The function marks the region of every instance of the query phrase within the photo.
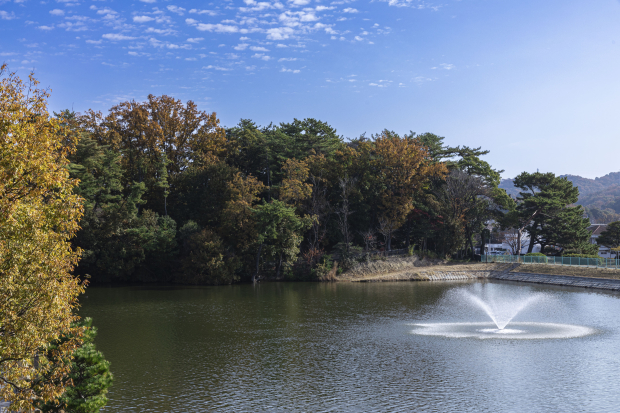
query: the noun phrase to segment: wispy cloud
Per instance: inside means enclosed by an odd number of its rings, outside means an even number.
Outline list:
[[[1,10],[0,11],[0,19],[5,20],[11,20],[16,18],[15,14],[13,12],[9,12],[11,13]]]
[[[266,55],[263,53],[257,53],[253,55],[252,54],[252,58],[257,58],[265,61],[269,61],[271,58],[270,56]]]
[[[201,15],[202,14],[206,14],[210,16],[216,16],[218,13],[216,11],[210,10],[190,9],[189,12],[191,14],[197,14]]]
[[[169,10],[169,11],[179,15],[182,16],[186,10],[184,8],[173,5],[169,5],[168,7],[167,5],[167,10]]]
[[[136,39],[136,37],[128,36],[122,34],[114,33],[110,33],[102,35],[102,38],[113,41],[132,40]]]
[[[208,66],[203,67],[203,69],[211,69],[221,71],[230,71],[234,69],[222,67],[220,66],[208,65]]]
[[[133,18],[133,21],[137,23],[146,23],[155,20],[153,17],[142,15],[138,16],[134,16]]]

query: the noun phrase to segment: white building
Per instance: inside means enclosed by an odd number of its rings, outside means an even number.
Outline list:
[[[591,232],[590,241],[591,244],[598,244],[597,239],[600,234],[606,230],[608,224],[593,224],[587,229]],[[610,248],[601,245],[599,248],[599,256],[605,258],[616,258],[616,253],[611,251],[610,252]]]

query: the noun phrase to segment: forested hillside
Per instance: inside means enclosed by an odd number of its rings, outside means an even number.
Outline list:
[[[612,172],[602,177],[598,177],[594,179],[585,178],[575,175],[562,175],[579,188],[580,195],[577,204],[584,206],[589,217],[593,223],[608,223],[620,220],[620,172]],[[516,197],[520,191],[514,187],[514,183],[512,179],[502,179],[499,187],[505,189],[510,196]]]
[[[492,220],[507,228],[526,228],[528,232],[564,250],[582,252],[590,246],[582,209],[566,207],[576,201],[578,193],[571,183],[552,174],[521,174],[517,185],[545,193],[545,197],[529,196],[515,202],[499,189],[500,173],[481,158],[489,151],[465,146],[447,147],[442,138],[431,133],[400,135],[387,129],[378,134],[345,141],[332,126],[311,118],[262,127],[245,118],[229,129],[221,126],[215,114],[200,111],[192,101],[185,103],[168,96],[149,96],[146,102],[122,102],[105,113],[90,111],[80,115],[67,111],[57,115],[65,130],[70,130],[75,139],[67,140],[71,177],[80,180],[76,192],[84,201],[84,215],[73,243],[83,254],[76,273],[91,277],[91,282],[170,282],[200,284],[225,284],[264,277],[275,279],[321,280],[353,265],[355,261],[375,259],[393,248],[438,257],[473,258],[477,240],[489,236],[486,226]]]

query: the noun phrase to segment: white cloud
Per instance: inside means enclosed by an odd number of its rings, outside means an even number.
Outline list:
[[[208,10],[190,9],[189,12],[191,14],[208,14],[206,15],[214,16],[218,14],[216,11]]]
[[[62,16],[66,13],[63,10],[59,9],[52,9],[54,10],[50,10],[49,13],[56,16]]]
[[[267,61],[271,59],[271,57],[262,53],[257,53],[253,55],[252,54],[252,58],[258,58],[262,60]]]
[[[177,14],[181,16],[185,13],[183,12],[187,10],[183,8],[174,5],[170,5],[166,7],[169,11]]]
[[[255,46],[251,46],[250,49],[250,50],[258,52],[268,52],[269,50],[264,47]]]
[[[310,3],[310,0],[289,0],[288,2],[294,6],[304,6]]]
[[[353,8],[347,8],[343,9],[343,12],[346,13],[358,13],[359,11],[357,9]]]
[[[38,26],[37,29],[43,30],[45,31],[49,31],[54,29],[54,27],[53,26],[49,26],[41,25],[43,26]]]
[[[106,7],[105,8],[97,10],[97,14],[102,15],[114,15],[118,14],[117,12],[113,10]],[[95,6],[91,6],[91,9],[96,9],[96,7]]]
[[[220,71],[229,71],[233,70],[230,68],[226,68],[218,66],[208,65],[210,66],[203,67],[203,69],[212,69]]]
[[[217,24],[206,24],[202,23],[196,24],[194,19],[186,19],[186,23],[191,25],[195,25],[196,28],[201,31],[206,31],[220,33],[234,33],[239,31],[238,27],[229,25],[224,25],[219,23]]]
[[[248,5],[253,7],[241,7],[238,9],[242,12],[257,12],[263,11],[269,9],[283,9],[284,5],[277,1],[273,3],[267,2],[262,2],[250,1],[252,2],[243,1]]]
[[[14,13],[13,12],[9,13],[5,11],[0,10],[0,19],[5,20],[11,20],[16,18]]]
[[[298,59],[296,58],[281,58],[277,60],[279,61],[277,62],[288,61],[295,61]]]
[[[355,40],[360,41],[364,40],[363,38],[359,36],[355,36],[354,38]]]
[[[154,33],[166,36],[176,34],[176,31],[171,29],[159,29],[151,27],[150,27],[144,32],[149,33]]]
[[[281,72],[299,73],[300,73],[300,70],[296,69],[295,70],[291,69],[288,69],[283,67],[280,71]]]
[[[240,56],[238,54],[232,53],[226,53],[226,56],[230,59],[238,59]]]
[[[113,41],[128,40],[133,40],[136,38],[116,33],[109,33],[107,34],[102,35],[103,38]]]
[[[456,67],[452,64],[443,63],[439,65],[441,66],[441,67],[446,70],[451,70],[455,68]]]
[[[144,23],[149,22],[155,20],[153,17],[147,16],[141,15],[143,16],[135,16],[133,17],[133,21],[137,23]]]
[[[288,27],[281,27],[277,28],[272,28],[267,30],[267,38],[271,40],[282,40],[287,39],[292,35],[294,34],[294,30],[292,28]]]
[[[257,67],[254,65],[250,66],[246,66],[245,69],[248,70],[253,70]]]
[[[140,0],[141,2],[148,3],[154,3],[157,1],[155,0]]]
[[[193,43],[197,43],[205,39],[201,37],[197,37],[199,38],[189,38],[188,37],[187,42]]]
[[[246,43],[241,43],[236,46],[232,47],[236,50],[237,50],[241,51],[246,49],[249,45]]]
[[[86,43],[93,44],[101,44],[102,42],[102,40],[86,40]]]
[[[321,12],[319,11],[331,10],[335,9],[335,7],[321,6],[317,6],[315,9],[315,10]]]

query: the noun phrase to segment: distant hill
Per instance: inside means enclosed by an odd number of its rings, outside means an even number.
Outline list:
[[[580,195],[577,203],[584,206],[588,215],[593,223],[607,223],[620,220],[620,172],[612,172],[602,177],[598,177],[594,179],[585,178],[575,175],[562,175],[579,188]],[[515,198],[519,193],[519,189],[514,187],[513,179],[503,179],[498,187],[505,189],[508,194]]]

